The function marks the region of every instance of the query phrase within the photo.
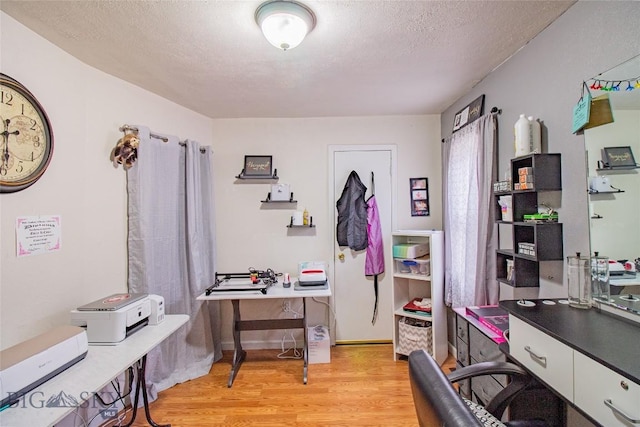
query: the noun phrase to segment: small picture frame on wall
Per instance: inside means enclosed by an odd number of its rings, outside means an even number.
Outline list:
[[[428,178],[410,178],[410,188],[411,210],[411,216],[429,216],[429,201],[428,182]]]
[[[452,131],[455,132],[460,129],[476,120],[483,114],[484,100],[485,95],[483,94],[477,98],[460,111],[454,116],[454,120],[453,127]]]
[[[244,164],[243,175],[247,177],[269,177],[273,176],[273,169],[272,156],[268,155],[245,155]]]
[[[603,147],[602,152],[603,161],[607,168],[628,168],[637,166],[635,160],[632,150],[630,146],[621,146],[617,147]]]

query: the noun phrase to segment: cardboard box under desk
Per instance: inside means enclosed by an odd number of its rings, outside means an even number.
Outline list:
[[[331,346],[328,328],[324,326],[316,326],[314,327],[308,327],[308,338],[307,342],[308,346],[308,360],[309,364],[330,363],[331,359],[330,352]]]

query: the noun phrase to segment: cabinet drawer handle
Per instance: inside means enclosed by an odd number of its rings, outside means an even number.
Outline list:
[[[532,358],[537,361],[545,367],[546,367],[546,358],[545,356],[541,356],[535,353],[530,347],[531,346],[525,346],[524,349],[526,351],[530,354]]]
[[[630,416],[623,411],[618,408],[612,403],[611,399],[604,399],[604,404],[610,408],[616,413],[625,419],[629,422],[634,424],[639,423],[640,423],[640,418],[634,418]]]

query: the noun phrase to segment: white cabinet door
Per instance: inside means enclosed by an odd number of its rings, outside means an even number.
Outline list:
[[[574,403],[601,424],[608,427],[621,426],[640,426],[640,385],[635,383],[576,351],[574,355],[574,378],[575,398]]]
[[[568,400],[573,402],[573,350],[569,347],[512,315],[509,315],[510,354],[519,362]]]

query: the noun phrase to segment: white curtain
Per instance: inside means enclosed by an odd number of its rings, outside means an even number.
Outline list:
[[[150,353],[147,358],[147,385],[150,398],[155,400],[158,392],[185,381],[207,374],[213,363],[222,357],[220,338],[220,317],[219,304],[196,301],[196,297],[212,284],[215,274],[214,201],[210,150],[194,140],[181,144],[176,137],[166,136],[167,141],[150,136],[149,128],[137,125],[140,142],[137,161],[127,173],[129,228],[128,240],[129,272],[128,284],[130,292],[157,294],[165,297],[165,314],[189,314],[190,321]]]
[[[455,133],[443,143],[443,182],[445,243],[445,302],[454,308],[477,305],[497,304],[499,299],[499,286],[496,280],[496,264],[497,226],[495,222],[495,204],[493,200],[492,185],[496,177],[495,151],[497,134],[497,118],[495,114],[490,114],[481,117]]]

